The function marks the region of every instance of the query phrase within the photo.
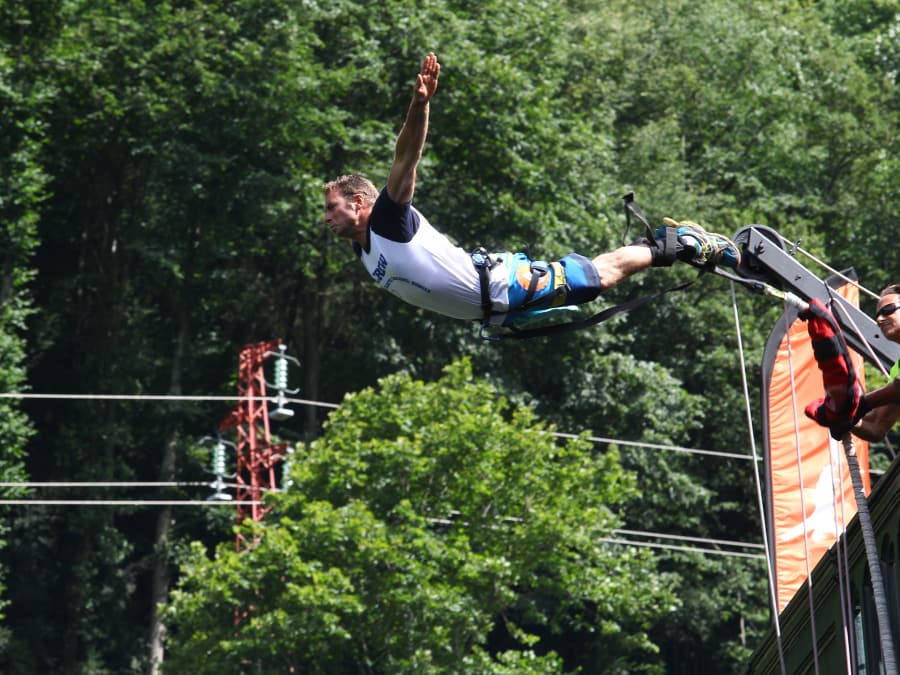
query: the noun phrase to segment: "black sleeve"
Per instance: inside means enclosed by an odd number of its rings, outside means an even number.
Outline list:
[[[419,226],[419,218],[417,213],[411,208],[411,204],[398,204],[391,200],[385,188],[380,193],[370,214],[369,227],[371,231],[389,240],[404,243],[410,241],[415,234]]]

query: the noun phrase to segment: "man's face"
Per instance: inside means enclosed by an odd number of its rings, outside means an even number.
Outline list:
[[[347,197],[336,190],[332,190],[325,194],[325,221],[336,236],[347,238],[357,237],[360,212],[358,201],[353,197]]]
[[[889,340],[900,343],[900,294],[890,294],[881,298],[878,303],[876,311],[875,319],[881,331]]]

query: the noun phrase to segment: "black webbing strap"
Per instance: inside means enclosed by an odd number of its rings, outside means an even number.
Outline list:
[[[658,239],[645,216],[634,200],[634,194],[631,192],[623,196],[626,216],[626,226],[623,238],[623,245],[627,244],[628,232],[630,228],[632,215],[643,224],[645,231],[644,243],[650,248],[652,257],[652,267],[671,266],[676,260],[681,247],[679,242],[677,228],[671,227],[664,228],[664,234],[662,238]]]
[[[492,313],[493,304],[490,295],[490,274],[491,263],[486,250],[481,247],[471,253],[471,259],[478,273],[481,298],[482,317],[484,322],[488,321]]]
[[[524,298],[521,305],[522,308],[528,307],[534,297],[539,280],[545,275],[549,273],[549,265],[540,261],[532,261],[530,269],[531,273],[531,278]]]
[[[653,242],[655,238],[653,230],[645,216],[634,200],[634,193],[630,192],[622,197],[625,206],[626,218],[626,229],[622,244],[628,243],[624,239],[627,238],[627,234],[630,228],[632,214],[644,225],[646,236],[649,242]]]
[[[584,320],[549,325],[535,328],[517,329],[513,326],[506,326],[509,332],[499,333],[490,333],[488,322],[489,314],[485,314],[485,320],[482,324],[481,337],[488,340],[527,339],[571,332],[596,325],[625,312],[630,311],[669,292],[682,290],[693,284],[708,268],[701,268],[698,277],[682,284],[639,298],[633,299],[606,309]],[[626,214],[626,238],[632,215],[642,223],[645,229],[649,246],[660,247],[654,237],[654,233],[647,219],[634,200],[634,194],[631,192],[623,196]],[[668,264],[674,263],[677,240],[676,228],[666,228],[666,238],[662,254],[667,257]],[[534,269],[532,282],[534,283]]]
[[[562,334],[590,327],[603,322],[625,312],[630,311],[669,292],[682,290],[693,284],[705,271],[701,270],[700,275],[694,279],[674,287],[662,290],[644,297],[636,298],[606,309],[584,320],[563,323],[528,329],[517,329],[509,325],[510,332],[492,334],[486,331],[487,326],[483,324],[481,334],[482,338],[493,341],[511,339],[520,340]]]

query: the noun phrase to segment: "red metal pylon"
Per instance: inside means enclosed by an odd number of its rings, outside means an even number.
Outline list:
[[[238,381],[239,404],[220,424],[220,431],[224,432],[233,428],[237,430],[236,499],[238,527],[248,516],[255,522],[261,521],[268,509],[261,504],[264,490],[276,489],[275,466],[282,458],[288,443],[271,444],[268,409],[263,364],[266,358],[277,351],[281,341],[277,340],[247,345],[240,351]],[[239,530],[235,546],[239,552],[251,548],[256,542],[248,542]]]

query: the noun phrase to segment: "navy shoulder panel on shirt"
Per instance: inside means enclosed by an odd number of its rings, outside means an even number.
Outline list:
[[[398,204],[390,198],[385,187],[380,193],[373,206],[369,219],[369,229],[380,236],[395,242],[406,243],[412,239],[419,227],[419,218],[417,213],[412,209],[411,204]]]

